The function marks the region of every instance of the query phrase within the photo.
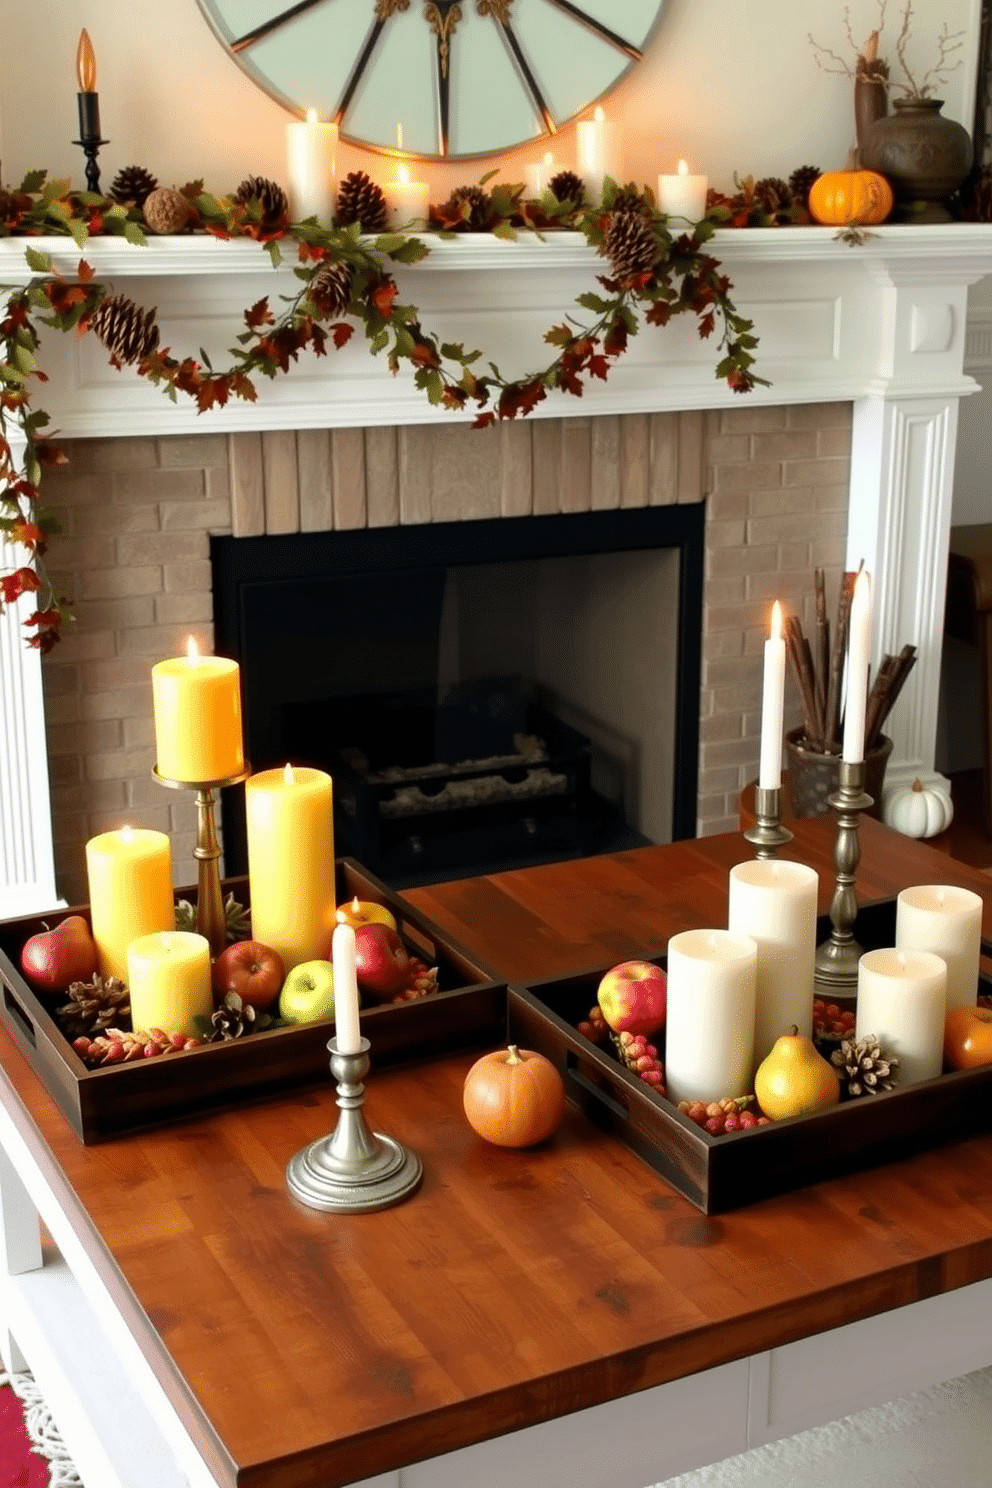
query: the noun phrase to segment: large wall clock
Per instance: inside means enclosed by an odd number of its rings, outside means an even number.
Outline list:
[[[640,58],[666,0],[294,0],[199,0],[200,7],[223,46],[257,84],[295,113],[314,107],[322,118],[337,120],[343,137],[379,149],[395,149],[401,136],[404,150],[417,155],[461,157],[498,153],[532,139],[546,138],[611,89]]]

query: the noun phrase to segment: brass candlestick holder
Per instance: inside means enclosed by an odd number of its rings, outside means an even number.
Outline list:
[[[781,788],[764,788],[755,786],[754,796],[756,823],[743,832],[744,839],[754,845],[756,859],[770,859],[775,857],[779,848],[793,840],[793,834],[782,826],[780,821],[781,799]]]
[[[288,1188],[298,1200],[309,1207],[328,1212],[368,1212],[395,1205],[410,1196],[422,1181],[423,1167],[420,1158],[390,1136],[371,1132],[364,1117],[364,1077],[370,1068],[369,1041],[362,1036],[358,1053],[344,1055],[338,1051],[336,1037],[328,1041],[331,1071],[337,1080],[337,1105],[341,1112],[334,1132],[307,1145],[290,1160],[286,1171]]]
[[[864,792],[865,764],[841,761],[839,767],[839,788],[827,800],[836,811],[838,827],[834,853],[836,875],[834,892],[830,907],[831,935],[817,950],[815,959],[814,988],[816,994],[831,1002],[854,1001],[857,995],[858,965],[863,949],[854,938],[853,927],[858,909],[855,890],[856,872],[860,857],[859,814],[874,804],[873,798]]]
[[[247,779],[251,771],[247,761],[244,769],[236,775],[224,779],[205,782],[176,780],[163,776],[153,767],[152,776],[161,785],[174,789],[195,790],[197,794],[197,841],[193,852],[198,862],[197,931],[208,940],[211,958],[216,958],[225,948],[227,941],[226,921],[220,877],[219,862],[221,851],[215,828],[215,792],[225,787],[236,785]]]

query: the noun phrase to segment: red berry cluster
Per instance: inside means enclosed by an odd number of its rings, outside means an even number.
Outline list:
[[[439,990],[438,979],[438,968],[430,966],[419,957],[409,956],[409,979],[407,987],[392,997],[391,1003],[400,1004],[419,999]]]
[[[603,1043],[610,1032],[598,1003],[589,1010],[588,1016],[577,1024],[577,1031],[592,1042],[598,1044]]]
[[[648,1042],[644,1034],[633,1034],[629,1032],[622,1032],[611,1036],[623,1064],[660,1095],[665,1096],[663,1064],[659,1057],[657,1048]]]
[[[718,1136],[770,1124],[770,1119],[748,1108],[754,1099],[752,1095],[744,1097],[723,1099],[719,1101],[707,1103],[700,1100],[679,1102],[678,1107],[688,1118],[714,1136]]]
[[[842,1010],[836,1003],[826,1003],[821,999],[816,999],[813,1004],[813,1038],[829,1038],[840,1039],[848,1037],[853,1033],[856,1021],[855,1013],[849,1009]]]

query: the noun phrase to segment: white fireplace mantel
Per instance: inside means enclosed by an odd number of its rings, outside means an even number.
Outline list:
[[[863,560],[875,583],[874,660],[913,639],[919,654],[893,725],[894,747],[887,780],[932,779],[958,401],[979,388],[964,369],[968,286],[992,273],[992,227],[981,224],[876,227],[862,246],[840,241],[832,228],[719,229],[710,248],[733,282],[732,298],[760,337],[755,371],[770,384],[737,396],[715,377],[717,336],[701,342],[689,315],[660,330],[644,326],[603,385],[594,381],[581,399],[551,394],[532,417],[560,417],[760,404],[854,401],[854,425],[847,558],[850,567]],[[51,431],[65,438],[421,423],[474,417],[432,409],[405,370],[394,378],[383,359],[369,356],[360,327],[348,348],[319,359],[307,353],[288,377],[259,381],[257,403],[236,402],[200,416],[191,402],[175,404],[129,369],[113,370],[96,338],[45,333],[41,362],[50,380],[36,388],[36,401],[51,414]],[[430,242],[432,252],[420,265],[396,270],[403,298],[419,305],[424,329],[483,352],[512,378],[545,366],[552,356],[543,333],[567,316],[586,317],[574,301],[608,267],[577,233],[507,242],[481,234]],[[163,343],[177,356],[207,352],[215,368],[227,365],[246,307],[268,294],[274,311],[300,287],[289,260],[274,271],[263,249],[251,242],[180,236],[154,239],[141,249],[115,239],[93,239],[80,253],[68,238],[31,239],[70,278],[84,257],[107,288],[158,309]],[[0,620],[6,727],[0,734],[0,842],[33,843],[32,851],[0,854],[0,915],[26,912],[55,902],[51,847],[40,824],[47,795],[45,736],[36,654],[16,644],[17,616],[11,611]],[[22,238],[0,241],[0,285],[29,281]]]

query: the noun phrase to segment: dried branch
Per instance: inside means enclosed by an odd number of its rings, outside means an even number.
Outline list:
[[[911,25],[913,17],[912,0],[906,0],[900,32],[895,44],[895,50],[900,67],[908,82],[894,84],[907,98],[925,98],[931,96],[937,84],[945,82],[947,73],[962,65],[962,58],[949,65],[948,58],[963,47],[964,30],[950,34],[945,21],[937,38],[938,56],[936,64],[924,74],[921,83],[917,83],[909,67],[906,57],[906,47],[911,34]]]

